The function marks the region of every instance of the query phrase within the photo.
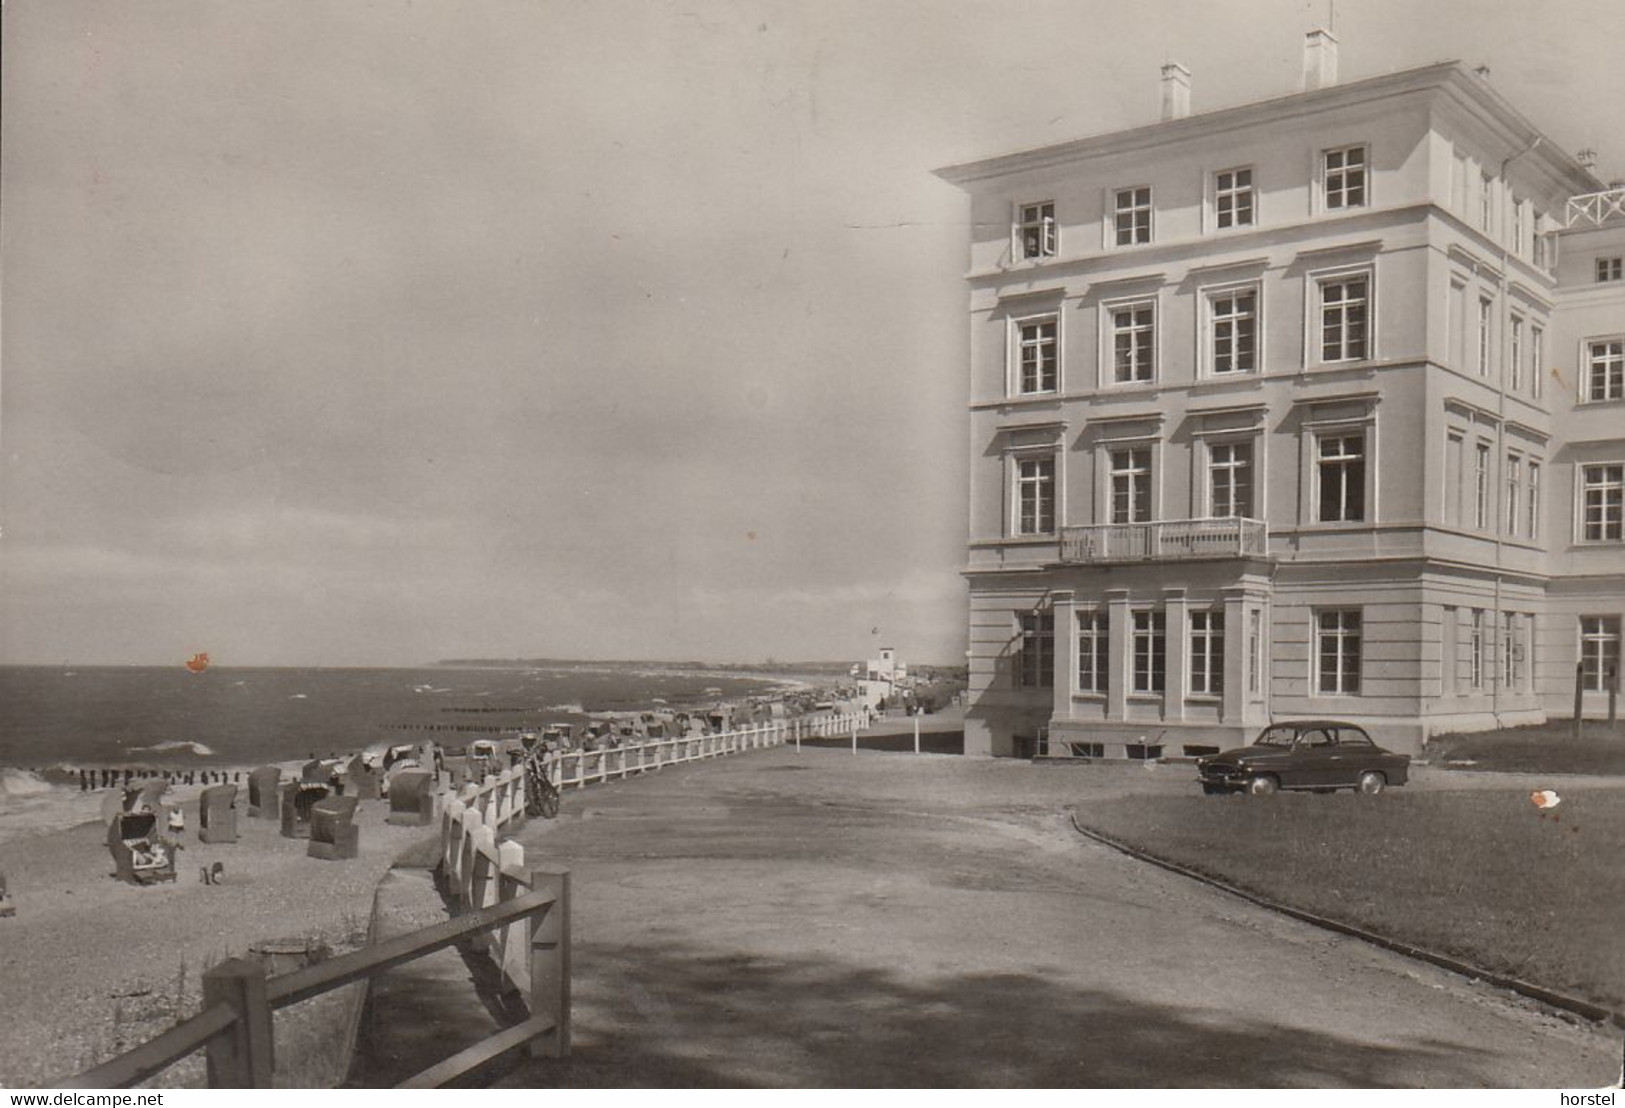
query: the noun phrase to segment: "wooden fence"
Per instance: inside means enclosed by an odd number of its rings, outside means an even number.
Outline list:
[[[165,1033],[101,1065],[58,1084],[59,1088],[118,1088],[134,1086],[202,1047],[206,1050],[208,1086],[212,1088],[271,1088],[274,1068],[273,1012],[357,981],[366,980],[431,953],[472,938],[486,941],[511,984],[528,993],[530,1019],[434,1066],[403,1083],[403,1087],[438,1087],[515,1046],[530,1044],[534,1056],[563,1057],[568,1053],[570,1008],[569,871],[560,867],[540,866],[528,870],[501,870],[492,906],[268,980],[262,964],[244,959],[229,959],[203,974],[203,1011]]]

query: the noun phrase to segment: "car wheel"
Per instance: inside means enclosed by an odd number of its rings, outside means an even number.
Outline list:
[[[1384,791],[1387,784],[1385,777],[1381,773],[1374,771],[1368,771],[1361,774],[1356,787],[1358,792],[1367,795],[1375,795]]]
[[[1268,795],[1275,794],[1279,788],[1279,781],[1271,776],[1263,775],[1252,778],[1248,787],[1249,793],[1253,795]]]

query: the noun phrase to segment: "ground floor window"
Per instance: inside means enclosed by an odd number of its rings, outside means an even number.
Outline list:
[[[1502,670],[1502,689],[1515,689],[1521,681],[1520,652],[1517,648],[1517,614],[1506,611],[1503,616],[1501,650]]]
[[[1357,609],[1320,610],[1316,615],[1317,692],[1321,695],[1358,695],[1361,687],[1361,612]]]
[[[1248,612],[1248,691],[1255,694],[1260,691],[1263,664],[1262,612],[1255,610]]]
[[[1079,657],[1078,692],[1103,695],[1107,692],[1109,679],[1109,625],[1108,614],[1103,611],[1078,613]]]
[[[1224,683],[1224,618],[1222,612],[1191,612],[1190,617],[1191,624],[1190,643],[1190,691],[1192,695],[1218,696],[1222,694]]]
[[[1020,614],[1021,630],[1016,676],[1018,685],[1025,688],[1053,687],[1054,677],[1053,612],[1028,612]]]
[[[1133,692],[1139,694],[1162,693],[1165,689],[1166,665],[1166,638],[1165,615],[1159,611],[1141,610],[1133,613],[1132,647],[1133,651]]]
[[[1619,616],[1582,616],[1580,621],[1581,629],[1581,649],[1582,687],[1587,691],[1602,692],[1611,687],[1610,678],[1617,676],[1620,659],[1621,630]]]
[[[1470,687],[1476,690],[1484,687],[1484,610],[1474,609],[1471,614],[1470,635]]]

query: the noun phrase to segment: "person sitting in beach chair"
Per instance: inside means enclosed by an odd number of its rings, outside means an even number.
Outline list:
[[[115,814],[108,828],[108,844],[116,866],[115,876],[129,883],[145,885],[175,880],[175,844],[158,834],[156,817],[151,812],[127,813]]]
[[[184,832],[185,828],[184,812],[177,806],[169,809],[167,821],[167,829],[172,833]]]

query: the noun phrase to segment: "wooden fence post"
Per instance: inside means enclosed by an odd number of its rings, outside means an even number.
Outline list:
[[[265,969],[259,963],[234,957],[215,966],[203,974],[203,1004],[206,1009],[225,1002],[235,1010],[238,1019],[229,1029],[208,1042],[206,1049],[207,1077],[209,1088],[271,1088],[274,1068],[272,1013],[267,1001]]]
[[[544,913],[530,920],[530,1008],[532,1017],[550,1016],[554,1024],[554,1030],[532,1041],[530,1051],[532,1057],[565,1058],[570,1054],[571,994],[571,912],[570,871],[566,866],[542,865],[530,869],[530,886],[533,891],[552,892],[556,902]]]

